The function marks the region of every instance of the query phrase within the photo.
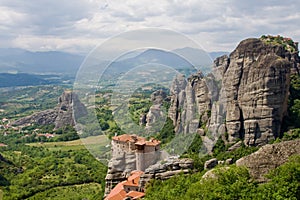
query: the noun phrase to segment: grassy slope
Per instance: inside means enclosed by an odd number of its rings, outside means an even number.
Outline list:
[[[37,143],[31,143],[27,145],[31,146],[40,147],[44,147],[50,150],[67,150],[65,151],[72,150],[76,150],[85,149],[85,145],[93,146],[94,145],[99,147],[104,146],[107,144],[107,140],[105,135],[101,135],[97,136],[91,136],[89,137],[76,140],[63,142],[55,142]]]

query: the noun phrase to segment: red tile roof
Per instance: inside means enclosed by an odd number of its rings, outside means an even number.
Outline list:
[[[160,144],[160,141],[156,139],[152,138],[148,141],[143,137],[138,136],[136,135],[132,135],[125,134],[121,135],[112,137],[112,140],[126,142],[133,142],[137,145],[143,145],[156,146]]]
[[[145,193],[141,192],[134,191],[130,191],[129,194],[128,192],[126,196],[129,197],[133,198],[134,200],[137,199],[141,198],[145,196]]]
[[[3,144],[5,143],[0,143],[0,147],[5,147],[9,145]]]
[[[110,193],[105,199],[106,200],[122,200],[126,197],[126,193],[123,186],[123,182],[122,182],[120,183],[119,183],[112,189]]]
[[[127,194],[125,190],[124,191],[124,186],[134,186],[138,187],[138,185],[140,177],[143,173],[142,171],[133,171],[130,176],[129,176],[127,180],[117,184],[111,191],[109,195],[104,199],[107,200],[123,200],[130,192]],[[139,192],[140,194],[140,195],[145,193]],[[135,194],[137,193],[132,193]],[[138,198],[140,198],[139,196]]]
[[[131,175],[128,177],[127,181],[122,185],[131,186],[138,186],[138,185],[140,178],[140,176],[144,173],[141,171],[133,171],[132,173],[131,171]]]

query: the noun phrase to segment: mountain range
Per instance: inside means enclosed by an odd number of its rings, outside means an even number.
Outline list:
[[[39,52],[33,52],[22,49],[12,48],[0,48],[0,72],[19,73],[36,73],[40,74],[44,73],[65,74],[75,74],[78,69],[84,58],[83,56],[64,52],[57,51]]]
[[[32,52],[27,50],[15,48],[0,48],[0,73],[12,73],[57,74],[64,74],[75,75],[79,68],[85,57],[82,55],[75,54],[58,51]],[[119,72],[144,63],[158,63],[178,68],[184,66],[191,66],[185,59],[178,56],[176,54],[184,55],[185,58],[190,61],[201,60],[201,58],[206,59],[210,56],[213,60],[217,56],[222,55],[227,52],[213,52],[208,54],[201,50],[187,47],[188,48],[177,49],[172,52],[168,52],[156,49],[149,49],[141,52],[131,53],[134,57],[129,57],[123,56],[123,59],[118,59],[117,61],[113,62],[111,66]],[[98,61],[106,64],[109,61]]]

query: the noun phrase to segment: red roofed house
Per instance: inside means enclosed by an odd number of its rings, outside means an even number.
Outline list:
[[[139,199],[145,196],[145,193],[141,191],[141,188],[139,188],[139,184],[140,176],[144,173],[141,171],[133,171],[126,181],[121,182],[116,185],[105,199],[106,200],[115,200],[134,199]]]
[[[56,136],[53,134],[47,133],[45,134],[37,134],[38,137],[40,137],[44,136],[49,139],[50,138],[52,138]]]
[[[0,143],[0,147],[6,147],[9,146],[3,143]]]

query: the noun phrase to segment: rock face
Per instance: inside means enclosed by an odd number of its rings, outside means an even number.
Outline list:
[[[20,126],[28,124],[32,124],[45,125],[54,124],[55,120],[57,116],[57,114],[56,110],[52,109],[49,109],[47,110],[35,113],[33,115],[27,116],[18,120],[13,123],[13,125]]]
[[[248,39],[241,42],[235,50],[230,55],[227,69],[224,75],[223,84],[226,100],[226,127],[229,137],[229,142],[234,141],[239,138],[244,138],[244,143],[248,145],[254,145],[265,144],[271,139],[278,136],[280,132],[281,124],[284,114],[286,116],[288,95],[290,80],[289,80],[291,68],[295,65],[290,58],[290,53],[285,50],[283,46],[271,46],[258,39]]]
[[[60,128],[68,125],[73,126],[75,125],[74,116],[73,112],[77,114],[75,115],[83,115],[87,114],[86,108],[85,107],[79,100],[77,96],[77,95],[72,92],[68,91],[66,91],[59,97],[58,101],[58,105],[53,109],[50,109],[36,113],[32,115],[22,118],[14,122],[13,125],[21,126],[23,125],[30,124],[47,125],[54,124],[55,128],[53,129],[58,129]]]
[[[75,124],[75,119],[77,119],[82,115],[86,115],[87,113],[85,106],[81,103],[78,97],[75,93],[67,91],[66,91],[59,97],[58,102],[58,104],[56,108],[57,114],[57,116],[55,120],[55,129],[58,129],[67,125],[74,126]],[[76,116],[73,115],[75,114]]]
[[[256,152],[251,154],[236,161],[236,165],[239,166],[246,166],[249,170],[249,171],[253,178],[260,182],[264,182],[268,180],[264,176],[265,174],[288,161],[288,158],[293,155],[300,154],[300,140],[295,140],[293,141],[288,141],[270,145],[269,144],[262,147]]]
[[[282,45],[269,44],[261,39],[246,39],[240,43],[234,51],[228,56],[224,56],[217,58],[214,62],[213,72],[206,77],[204,77],[199,73],[192,76],[186,80],[183,76],[177,77],[174,81],[171,91],[171,105],[169,111],[169,116],[173,121],[177,133],[192,133],[197,132],[202,136],[209,133],[211,138],[215,138],[221,136],[226,143],[234,143],[240,139],[247,145],[251,146],[264,145],[270,140],[278,137],[281,131],[281,125],[283,118],[287,113],[287,105],[291,73],[299,73],[299,60],[298,51],[292,52],[288,50]],[[214,144],[209,142],[208,137],[201,138],[210,145]]]
[[[170,90],[171,96],[171,105],[169,109],[169,116],[173,121],[175,127],[175,131],[179,133],[196,133],[201,126],[201,124],[205,124],[209,119],[208,112],[210,109],[210,100],[208,87],[206,81],[203,76],[200,72],[191,76],[186,80],[184,76],[178,76],[174,81],[173,85]]]
[[[154,104],[150,107],[149,111],[146,116],[142,116],[140,122],[140,124],[145,124],[146,126],[146,130],[150,133],[157,133],[161,128],[165,120],[165,115],[166,115],[163,110],[163,102],[166,98],[167,97],[166,93],[162,90],[160,90],[153,92],[151,95],[151,100],[153,103]]]
[[[186,174],[191,172],[193,168],[193,160],[189,159],[170,159],[165,163],[161,162],[151,166],[145,170],[145,173],[141,176],[140,181],[139,183],[140,187],[144,188],[147,182],[152,179],[166,180],[178,174],[182,173]]]
[[[136,170],[136,156],[134,152],[126,152],[128,153],[123,152],[122,154],[114,154],[109,162],[108,167],[108,171],[105,179],[106,181],[105,191],[105,195],[108,195],[115,185],[122,181],[126,180],[129,176],[131,172],[132,171]]]

